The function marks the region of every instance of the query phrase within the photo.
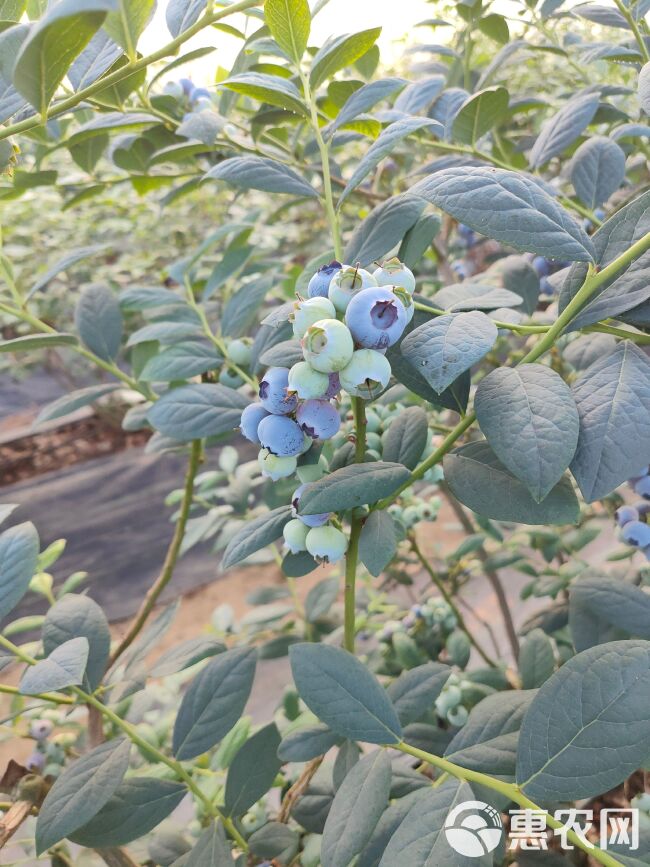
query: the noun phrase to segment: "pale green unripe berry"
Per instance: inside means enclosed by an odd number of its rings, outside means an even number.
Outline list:
[[[328,375],[315,369],[306,360],[295,364],[290,368],[288,378],[288,390],[297,394],[299,398],[304,400],[322,397],[326,392],[329,386],[329,379]]]
[[[366,435],[366,439],[367,447],[380,453],[382,449],[382,439],[377,433],[369,432]]]
[[[309,529],[300,519],[296,518],[289,521],[285,526],[283,532],[284,542],[289,549],[293,554],[306,550],[306,540]]]
[[[310,326],[302,340],[303,351],[306,361],[316,370],[326,374],[342,370],[352,360],[354,348],[352,337],[349,330],[345,324],[335,319],[323,319]]]
[[[362,349],[355,351],[348,365],[340,370],[339,377],[341,386],[352,395],[368,400],[378,397],[387,386],[391,375],[391,366],[385,356],[375,350],[369,349]]]
[[[296,302],[294,307],[294,311],[290,317],[293,324],[293,334],[298,340],[303,337],[310,325],[324,319],[336,318],[336,310],[331,301],[327,298],[317,296],[309,299]]]
[[[455,708],[448,710],[447,715],[447,719],[452,726],[459,727],[464,726],[468,719],[468,711],[464,706],[460,705]]]
[[[406,311],[407,323],[411,321],[415,312],[414,302],[412,296],[408,290],[400,286],[391,286],[393,294],[397,297],[404,307]]]
[[[299,480],[302,484],[305,484],[319,480],[324,475],[325,469],[325,461],[321,458],[317,464],[313,464],[298,466],[296,473]]]
[[[230,370],[224,366],[221,370],[219,376],[219,383],[229,388],[234,389],[238,388],[245,382],[238,374]]]
[[[345,266],[334,275],[331,281],[328,292],[328,297],[339,313],[344,313],[352,297],[363,289],[378,285],[375,279],[367,270],[351,266]]]
[[[381,426],[381,420],[377,412],[373,409],[369,409],[366,414],[366,428],[369,433],[376,433],[380,430]]]
[[[286,457],[273,455],[266,449],[261,449],[258,455],[258,461],[262,474],[266,477],[270,478],[274,481],[291,476],[296,471],[297,465],[297,458],[294,456]]]
[[[405,508],[403,514],[403,520],[407,527],[410,527],[417,523],[419,516],[418,507],[411,505]]]
[[[252,354],[252,348],[251,343],[243,339],[235,339],[230,342],[227,347],[227,353],[232,362],[240,366],[248,366],[250,362]]]
[[[415,277],[409,268],[402,263],[395,257],[383,263],[383,266],[373,272],[373,276],[376,280],[378,286],[384,286],[403,287],[410,295],[414,292],[416,284]]]
[[[320,562],[334,563],[341,559],[344,555],[347,549],[348,542],[347,538],[341,531],[334,527],[326,524],[325,526],[317,527],[310,529],[306,538],[306,548],[311,555]]]

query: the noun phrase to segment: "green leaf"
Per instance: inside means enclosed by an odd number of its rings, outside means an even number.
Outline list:
[[[531,689],[539,687],[552,675],[555,669],[555,659],[551,639],[540,629],[534,629],[527,636],[521,647],[518,663],[523,689]]]
[[[489,696],[478,703],[471,711],[467,722],[454,737],[445,751],[445,758],[466,768],[493,775],[514,778],[515,771],[518,737],[522,722],[536,694],[534,690],[501,692]]]
[[[583,228],[534,180],[522,174],[495,168],[461,166],[444,169],[422,180],[409,190],[414,195],[419,195],[478,232],[520,250],[554,258],[588,262],[594,259],[593,245]]]
[[[643,110],[646,115],[650,115],[650,62],[647,62],[642,68],[639,73],[638,88],[639,101]]]
[[[236,648],[220,655],[209,662],[197,677],[193,680],[183,698],[175,722],[173,734],[173,753],[180,760],[194,758],[217,744],[235,724],[242,714],[251,690],[256,666],[256,652],[254,648]]]
[[[521,730],[517,761],[517,782],[525,795],[537,801],[571,801],[594,796],[617,786],[647,760],[650,737],[650,643],[642,641],[617,641],[589,649],[571,658],[540,688],[524,720]]]
[[[131,742],[123,738],[105,742],[84,755],[65,768],[48,793],[40,809],[36,827],[36,850],[39,855],[70,834],[82,827],[101,810],[118,788],[128,767]]]
[[[199,18],[201,14],[206,8],[206,0],[170,0],[166,9],[166,22],[171,35],[175,38],[194,24]],[[165,69],[168,73],[174,66],[173,62]]]
[[[328,40],[318,51],[313,60],[310,75],[310,85],[315,89],[339,70],[349,66],[367,52],[375,43],[381,32],[381,28],[373,28],[350,35],[343,35]]]
[[[54,650],[71,639],[79,637],[85,638],[89,645],[88,659],[85,673],[91,692],[98,687],[105,672],[110,652],[110,632],[106,616],[98,604],[88,596],[67,593],[50,608],[45,617],[42,630],[43,649],[46,655],[50,656]]]
[[[402,241],[406,233],[417,221],[426,205],[421,199],[404,194],[390,198],[374,208],[366,218],[357,226],[348,242],[343,257],[345,261],[358,262],[364,266],[380,259]]]
[[[323,644],[300,643],[292,646],[289,653],[293,676],[300,696],[317,717],[333,730],[350,739],[382,744],[397,743],[401,737],[401,729],[395,710],[385,692],[373,675],[351,654],[344,650]]]
[[[604,136],[595,136],[586,140],[575,152],[568,166],[570,179],[579,198],[586,206],[593,209],[601,205],[619,188],[625,177],[626,156],[621,147],[609,138]]]
[[[110,37],[125,50],[130,60],[135,60],[137,44],[139,38],[146,26],[155,8],[155,0],[117,0],[117,11],[113,11],[108,14],[103,28]]]
[[[21,18],[25,10],[27,4],[26,0],[1,0],[0,5],[0,20],[5,21],[13,21],[18,22]]]
[[[373,107],[378,102],[388,97],[405,86],[405,80],[400,78],[387,78],[365,84],[349,96],[334,121],[323,130],[324,137],[330,138],[338,128],[350,122]]]
[[[596,92],[582,92],[568,100],[561,110],[545,123],[530,153],[529,163],[532,168],[538,168],[548,162],[551,158],[560,154],[571,144],[576,140],[593,119],[599,104],[600,94]]]
[[[93,245],[79,248],[68,253],[59,260],[41,276],[40,276],[30,288],[26,296],[26,300],[29,300],[34,294],[47,286],[53,278],[57,276],[63,271],[65,271],[74,264],[99,252],[106,249],[106,245]]]
[[[574,645],[577,651],[582,651],[605,642],[625,637],[632,637],[650,639],[650,596],[639,587],[613,577],[595,577],[581,579],[571,584],[570,591],[569,622]]]
[[[461,854],[449,844],[453,837],[449,829],[444,829],[446,819],[453,809],[467,801],[475,800],[473,792],[467,783],[456,780],[448,780],[435,789],[429,789],[417,797],[408,813],[390,839],[378,867],[393,867],[398,864],[407,864],[411,867],[429,867],[429,865],[454,865],[454,867],[491,867],[493,860],[492,853],[469,857]],[[500,827],[498,831],[500,837],[502,832]]]
[[[20,681],[19,690],[22,694],[31,695],[44,692],[60,690],[73,685],[81,685],[89,653],[89,641],[84,637],[77,637],[69,640],[58,646],[50,653],[48,657],[27,668]]]
[[[229,541],[224,552],[221,565],[224,570],[239,563],[250,555],[280,538],[285,525],[291,518],[291,506],[279,506],[273,510],[266,512],[244,525]]]
[[[436,392],[441,393],[464,372],[488,353],[496,341],[498,334],[497,328],[489,317],[479,311],[448,314],[430,320],[416,328],[405,337],[401,345],[401,352],[408,362],[427,382]]]
[[[85,825],[69,835],[71,841],[87,848],[101,848],[125,845],[147,834],[168,816],[180,803],[187,793],[187,788],[183,783],[151,777],[133,777],[123,781],[115,791],[103,808]]]
[[[27,591],[32,577],[36,571],[39,551],[39,538],[34,525],[30,522],[25,522],[8,529],[0,535],[0,620],[4,619],[15,607]]]
[[[237,391],[218,384],[205,384],[201,383],[179,387],[166,392],[150,409],[147,418],[154,427],[163,434],[181,442],[226,433],[235,429],[239,423],[242,411],[250,402]]]
[[[467,444],[445,456],[443,465],[446,480],[454,496],[471,509],[479,514],[496,520],[518,522],[526,524],[558,524],[575,523],[579,516],[579,504],[569,480],[566,476],[555,486],[541,503],[536,502],[526,488],[498,459],[486,441]]]
[[[437,698],[452,672],[450,666],[434,662],[429,662],[405,671],[390,684],[387,691],[399,718],[401,724],[405,726],[418,721],[432,709]]]
[[[603,497],[650,462],[650,361],[644,351],[629,341],[622,341],[613,352],[593,364],[575,383],[573,390],[580,420],[580,430],[577,449],[571,465],[571,470],[586,501],[592,502]]]
[[[416,266],[432,244],[433,240],[440,230],[441,222],[439,215],[427,214],[420,218],[408,231],[404,237],[398,252],[398,259],[411,269]]]
[[[452,138],[457,141],[474,146],[479,139],[498,124],[506,114],[508,109],[509,96],[507,91],[504,87],[498,86],[484,89],[470,96],[463,104],[454,119],[452,127]]]
[[[507,21],[502,15],[496,14],[489,14],[479,19],[478,26],[482,32],[495,41],[503,45],[507,44],[510,38],[510,34]]]
[[[204,175],[204,179],[213,179],[222,180],[237,188],[258,190],[274,193],[283,193],[303,197],[318,197],[316,190],[291,168],[272,159],[252,156],[230,158],[222,161],[212,168]]]
[[[574,456],[578,440],[579,425],[578,412],[570,389],[558,374],[549,368],[539,364],[528,364],[513,368],[502,367],[492,371],[479,384],[475,398],[475,409],[479,424],[497,457],[528,489],[535,500],[540,503],[562,477]]]
[[[358,857],[355,867],[378,867],[382,856],[391,838],[415,802],[423,794],[421,789],[397,799],[386,809],[380,818],[370,839]]]
[[[80,53],[103,23],[109,11],[114,8],[114,0],[60,0],[60,2],[50,6],[41,19],[34,25],[19,51],[14,68],[13,81],[16,88],[38,112],[44,115],[51,100],[69,68],[71,61]]]
[[[280,864],[290,864],[294,859],[299,847],[300,839],[298,832],[294,829],[281,822],[272,821],[267,823],[253,833],[248,840],[251,851],[256,855],[268,859],[274,859]]]
[[[425,128],[432,133],[440,135],[443,130],[438,122],[428,118],[411,117],[398,120],[386,127],[358,163],[350,179],[347,183],[339,198],[339,208],[347,197],[379,163],[382,159],[392,153],[397,144],[411,134]]]
[[[397,549],[397,533],[394,521],[388,513],[377,509],[369,514],[363,525],[359,540],[359,557],[372,576],[378,577],[393,559]]]
[[[420,460],[428,439],[428,423],[426,414],[422,408],[417,406],[412,406],[405,410],[393,420],[382,438],[382,460],[399,463],[413,470]]]
[[[92,284],[84,289],[81,293],[75,308],[75,324],[83,344],[102,360],[110,361],[116,357],[120,347],[123,330],[123,323],[121,311],[117,298],[109,287],[103,284]]]
[[[522,296],[504,288],[470,282],[443,287],[428,300],[432,307],[442,308],[451,312],[458,312],[466,310],[493,310],[503,307],[519,307],[522,302]]]
[[[77,345],[77,339],[73,334],[58,333],[56,334],[39,334],[29,335],[0,342],[0,353],[28,351],[63,346],[72,346]]]
[[[68,415],[83,407],[96,402],[101,398],[113,392],[120,387],[118,383],[112,383],[103,385],[91,386],[76,390],[60,398],[45,406],[39,413],[34,422],[35,427],[46,422]]]
[[[235,92],[292,112],[307,117],[310,113],[303,101],[301,93],[291,81],[279,77],[261,73],[250,72],[233,76],[221,83],[222,87]]]
[[[214,867],[214,865],[229,867],[235,863],[221,822],[217,821],[213,823],[204,830],[193,848],[183,863],[183,867]]]
[[[319,724],[291,732],[283,738],[278,748],[278,756],[284,762],[306,762],[326,753],[334,746],[340,744],[342,740],[341,736],[334,732],[323,724]]]
[[[337,598],[339,593],[340,586],[338,577],[334,576],[323,580],[311,588],[305,600],[305,618],[309,623],[313,623],[326,615]]]
[[[308,43],[311,21],[311,14],[307,0],[266,0],[264,7],[264,17],[271,34],[277,43],[296,63],[300,62]]]
[[[195,341],[188,341],[175,344],[149,359],[138,376],[139,380],[151,382],[170,382],[190,378],[201,374],[218,367],[223,359],[212,344]]]
[[[158,660],[153,663],[149,673],[150,677],[164,677],[184,670],[207,658],[224,652],[226,648],[224,644],[211,638],[199,636],[195,638],[191,638],[167,650]]]
[[[326,821],[322,839],[321,858],[323,867],[346,867],[367,843],[388,803],[391,781],[391,762],[385,750],[376,750],[357,762],[347,774],[336,794]]]
[[[378,462],[367,464],[356,464],[344,467],[307,486],[300,499],[300,513],[306,515],[350,509],[361,505],[373,503],[391,494],[409,478],[409,472],[405,467],[395,463],[385,462]]]
[[[153,115],[142,112],[136,112],[125,114],[118,112],[111,112],[106,114],[101,114],[77,128],[67,141],[68,147],[74,146],[90,138],[116,130],[123,132],[129,132],[160,124],[160,119]]]
[[[251,808],[271,787],[282,763],[277,754],[280,743],[280,735],[275,723],[271,723],[254,734],[238,751],[228,771],[225,790],[225,813],[230,816],[241,816]]]
[[[155,341],[165,344],[173,344],[186,338],[195,339],[202,337],[201,331],[198,322],[192,321],[184,321],[181,317],[180,321],[164,321],[153,322],[133,332],[129,337],[126,346],[130,348],[139,344]]]

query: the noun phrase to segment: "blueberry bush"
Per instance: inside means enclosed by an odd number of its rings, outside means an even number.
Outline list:
[[[47,353],[86,371],[84,385],[43,408],[37,426],[98,403],[121,413],[126,431],[149,430],[148,453],[186,455],[185,483],[168,496],[175,527],[158,576],[123,635],[113,636],[84,573],[57,575],[63,541],[42,548],[33,523],[12,524],[10,504],[0,508],[10,527],[0,534],[0,669],[20,665],[20,680],[0,684],[11,706],[2,732],[33,739],[34,754],[4,770],[0,848],[14,836],[28,853],[56,865],[299,865],[315,867],[522,865],[650,864],[650,581],[650,123],[650,36],[647,0],[578,4],[527,0],[509,17],[484,0],[444,3],[443,18],[425,18],[396,68],[382,66],[376,27],[313,44],[310,27],[327,0],[168,1],[165,13],[170,40],[144,55],[137,44],[154,11],[154,0],[0,0],[0,195],[6,201],[0,261],[1,352],[9,365]],[[214,612],[211,630],[157,652],[178,606],[157,607],[180,556],[198,543],[210,545],[223,571],[239,564],[277,564],[283,579],[250,595],[251,612],[238,620],[225,604]],[[453,847],[444,823],[456,804],[483,800],[508,823],[511,809],[533,810],[547,823],[549,851],[494,845],[466,855]],[[89,225],[50,261],[33,238],[28,261],[13,262],[22,196]],[[596,825],[587,836],[570,829],[559,847],[557,809],[633,805],[641,814],[638,846],[601,847]],[[184,65],[209,56],[213,47],[186,49],[193,35],[217,30],[241,46],[230,71],[216,64],[206,86],[181,77]],[[290,657],[290,681],[265,721],[245,714],[253,685],[264,681],[266,661]],[[106,209],[113,202],[146,249],[148,268],[106,249]],[[516,629],[510,575],[526,576],[521,598],[537,600],[529,620]],[[468,602],[468,586],[487,581],[497,603],[486,620]],[[41,596],[46,614],[8,619],[27,592]],[[177,251],[169,227],[180,214],[195,227]],[[442,510],[463,528],[461,543],[445,543]]]

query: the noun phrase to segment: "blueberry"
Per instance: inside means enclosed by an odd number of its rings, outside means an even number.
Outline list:
[[[259,403],[252,403],[243,410],[240,421],[240,429],[243,436],[251,442],[259,445],[260,442],[257,430],[260,422],[269,415],[268,411]]]
[[[637,510],[634,506],[625,505],[616,510],[615,516],[618,526],[622,527],[631,522],[639,520],[639,514]]]
[[[297,518],[294,518],[285,525],[283,532],[283,538],[288,549],[294,554],[306,550],[306,538],[310,528]]]
[[[333,276],[337,271],[341,270],[342,266],[340,262],[334,260],[328,264],[321,266],[315,274],[311,278],[308,284],[307,293],[309,298],[320,297],[327,298],[329,286]]]
[[[280,415],[292,412],[297,404],[297,396],[287,394],[289,369],[282,367],[273,367],[268,369],[266,373],[260,382],[259,395],[262,405],[271,413]]]
[[[650,525],[640,521],[631,521],[623,526],[621,530],[621,539],[628,544],[637,547],[644,548],[650,546]]]
[[[41,773],[45,766],[46,758],[44,754],[37,751],[35,751],[30,754],[25,763],[27,770],[33,773]]]
[[[263,447],[267,449],[274,455],[282,457],[289,457],[301,454],[304,443],[303,432],[296,422],[286,416],[270,415],[261,421],[258,427],[258,436]]]
[[[258,455],[258,462],[263,476],[267,477],[274,481],[291,476],[295,473],[297,466],[297,461],[296,457],[280,457],[273,454],[266,449],[262,449]]]
[[[340,379],[338,372],[333,372],[329,374],[329,382],[327,390],[324,396],[327,399],[332,399],[338,396],[341,390]]]
[[[301,339],[311,325],[321,320],[336,318],[336,311],[333,304],[328,298],[319,296],[296,302],[294,310],[290,318],[293,324],[293,333],[296,338]]]
[[[464,726],[468,718],[468,711],[464,706],[460,705],[455,708],[448,711],[446,716],[449,723],[456,727],[460,727]]]
[[[311,528],[323,526],[329,520],[330,514],[326,513],[311,515],[299,515],[298,512],[300,504],[300,498],[306,487],[303,483],[293,493],[291,502],[292,506],[292,514],[298,518],[304,525]]]
[[[460,280],[467,278],[471,274],[471,270],[466,262],[461,261],[458,261],[451,263],[451,269],[456,273]]]
[[[465,243],[469,247],[473,246],[476,242],[476,235],[474,231],[470,227],[462,223],[458,225],[458,233],[460,237]]]
[[[200,99],[207,99],[211,102],[211,94],[206,88],[194,87],[189,96],[192,102],[195,102]]]
[[[367,270],[357,267],[344,266],[335,274],[330,283],[328,291],[328,296],[339,313],[344,313],[352,297],[357,293],[366,288],[377,285],[375,278]]]
[[[345,321],[356,343],[364,348],[375,349],[385,349],[397,342],[402,335],[407,323],[407,315],[403,304],[388,287],[378,287],[362,290],[350,301],[345,316]]]
[[[532,262],[532,265],[537,274],[540,278],[548,276],[551,272],[551,268],[549,260],[542,256],[535,256]]]
[[[187,78],[180,78],[179,83],[182,88],[185,95],[189,96],[193,90],[194,90],[195,86],[191,80]]]
[[[182,84],[179,82],[174,81],[170,81],[165,84],[163,89],[163,93],[172,97],[177,100],[181,99],[184,95],[184,90]]]
[[[359,396],[369,400],[377,397],[387,387],[391,374],[390,362],[380,353],[370,349],[362,349],[354,352],[351,361],[339,374],[342,387],[354,396]]]
[[[547,277],[542,277],[540,280],[540,292],[544,295],[551,296],[555,294],[555,291],[553,286],[550,282]]]
[[[34,739],[40,741],[47,739],[53,730],[53,724],[50,720],[40,719],[30,722],[29,735]]]
[[[391,288],[394,294],[402,304],[404,306],[406,313],[406,319],[407,325],[412,319],[415,312],[415,307],[412,295],[404,288],[399,286]]]
[[[219,373],[219,383],[231,389],[236,389],[243,385],[244,381],[240,375],[224,366]]]
[[[650,476],[646,475],[637,481],[634,486],[635,493],[641,496],[645,499],[650,500]]]
[[[252,348],[251,343],[241,339],[234,339],[227,346],[227,354],[229,359],[234,363],[240,366],[248,366],[250,362],[252,353]]]
[[[294,392],[301,399],[320,398],[324,396],[329,389],[330,385],[330,379],[328,374],[317,371],[309,364],[305,361],[295,363],[289,371],[288,380],[288,392]]]
[[[415,277],[410,269],[395,257],[393,257],[372,273],[379,286],[385,286],[400,287],[406,290],[409,294],[413,294],[416,284]]]
[[[606,212],[601,208],[597,208],[594,210],[594,214],[598,220],[603,221],[606,219]]]
[[[296,414],[297,422],[305,434],[316,439],[329,439],[337,433],[340,427],[340,418],[338,410],[327,400],[310,399],[299,405]]]
[[[333,563],[341,559],[344,555],[347,549],[347,538],[341,531],[331,526],[323,526],[310,529],[306,539],[306,546],[309,553],[320,562]]]
[[[305,359],[312,367],[321,372],[328,373],[339,371],[349,363],[352,357],[354,347],[352,337],[349,330],[345,324],[335,319],[323,319],[310,326],[303,338],[302,343]]]

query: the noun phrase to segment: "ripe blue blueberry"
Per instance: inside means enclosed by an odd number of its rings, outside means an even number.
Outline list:
[[[303,432],[297,423],[286,416],[274,415],[269,415],[261,421],[258,427],[258,434],[261,445],[276,456],[285,457],[297,456],[302,452],[304,443]]]
[[[350,301],[345,316],[345,321],[356,343],[364,348],[375,349],[385,349],[397,342],[402,335],[407,323],[407,315],[404,305],[389,287],[378,287],[362,290]]]
[[[476,242],[476,236],[475,232],[471,228],[466,225],[462,223],[458,225],[458,233],[460,237],[468,247],[472,247]]]
[[[354,352],[350,362],[339,374],[342,387],[351,394],[369,400],[378,397],[387,386],[391,375],[391,369],[389,361],[381,353],[371,349],[362,349]]]
[[[274,455],[267,449],[262,448],[258,455],[258,462],[262,475],[274,481],[291,476],[295,473],[297,466],[297,459],[295,456],[287,457],[282,457]]]
[[[44,754],[36,750],[30,754],[25,763],[26,770],[37,774],[42,772],[45,768],[46,758]]]
[[[191,92],[194,90],[195,86],[191,80],[187,78],[181,78],[179,81],[185,95],[190,97]]]
[[[644,548],[650,546],[650,525],[640,521],[631,521],[623,526],[620,534],[623,541],[630,545],[637,547]]]
[[[190,98],[193,103],[200,99],[206,99],[211,102],[211,95],[209,91],[205,88],[199,87],[194,87],[190,94]]]
[[[650,500],[650,476],[646,475],[638,480],[635,484],[634,489],[636,493],[646,499]]]
[[[313,438],[320,439],[329,439],[337,433],[340,427],[340,416],[338,410],[327,400],[311,399],[299,404],[296,414],[296,419],[304,433]]]
[[[354,348],[352,336],[349,330],[345,324],[335,319],[325,319],[317,322],[310,326],[302,340],[303,353],[306,361],[315,369],[324,373],[338,372],[350,362]]]
[[[330,387],[330,378],[328,374],[317,371],[306,361],[295,363],[289,371],[288,382],[288,388],[289,392],[294,392],[301,399],[319,398],[323,397]]]
[[[532,265],[536,272],[540,278],[546,277],[550,274],[551,270],[551,265],[548,259],[542,256],[535,256],[532,261]]]
[[[285,525],[283,532],[283,538],[288,549],[294,554],[306,550],[306,538],[310,528],[297,518],[294,518]]]
[[[544,295],[551,296],[555,294],[553,286],[547,277],[542,277],[540,280],[540,292]]]
[[[327,298],[330,283],[335,273],[343,267],[340,262],[334,260],[328,264],[321,266],[315,274],[311,278],[308,284],[307,293],[309,298],[320,297]]]
[[[606,218],[606,214],[603,208],[597,208],[594,210],[594,214],[599,221],[604,221]]]
[[[470,276],[471,276],[472,270],[467,262],[461,261],[456,261],[451,263],[451,268],[456,274],[461,281]]]
[[[377,282],[373,275],[366,270],[359,267],[344,266],[334,276],[329,284],[328,296],[339,313],[344,313],[352,297],[357,293],[372,286],[377,286]]]
[[[373,276],[379,286],[384,286],[401,287],[411,294],[415,291],[416,282],[412,271],[395,257],[393,257],[373,272]]]
[[[297,396],[287,394],[289,369],[282,367],[273,367],[268,369],[260,382],[259,395],[262,405],[272,414],[286,414],[292,412],[297,404]]]
[[[347,538],[341,531],[331,526],[324,526],[311,529],[307,535],[306,542],[307,551],[319,562],[334,563],[341,559],[344,555],[347,548]]]
[[[240,421],[240,426],[241,432],[246,439],[256,444],[260,444],[260,440],[257,432],[260,422],[270,414],[260,403],[254,403],[249,405],[243,410]]]
[[[301,484],[293,493],[291,502],[292,506],[292,514],[296,517],[306,526],[311,528],[323,526],[329,519],[331,513],[324,513],[312,515],[302,515],[298,514],[300,506],[300,498],[306,487],[306,484]]]
[[[325,297],[316,296],[316,297],[296,302],[291,318],[294,336],[299,339],[303,337],[309,327],[318,321],[325,319],[332,319],[336,318],[336,311],[331,301]]]

